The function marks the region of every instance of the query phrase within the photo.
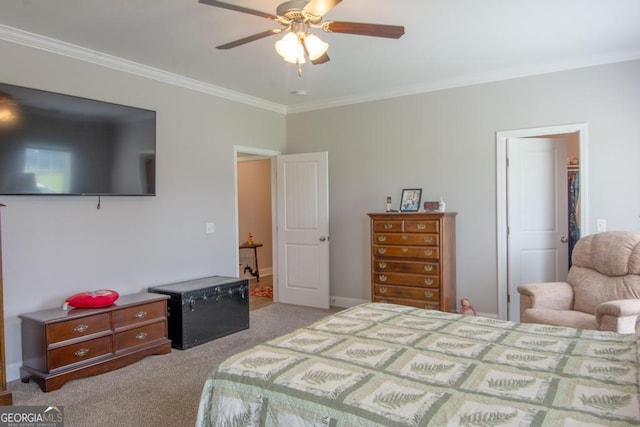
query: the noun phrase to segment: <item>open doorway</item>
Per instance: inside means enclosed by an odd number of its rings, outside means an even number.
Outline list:
[[[519,321],[519,296],[516,289],[519,281],[528,276],[536,278],[540,275],[547,277],[565,277],[569,267],[567,256],[554,266],[552,256],[557,253],[553,245],[572,246],[576,238],[588,234],[587,139],[587,124],[575,124],[549,127],[497,132],[497,222],[498,312],[500,318]],[[537,199],[522,202],[522,210],[529,216],[528,220],[546,231],[551,240],[545,248],[535,248],[529,251],[525,248],[519,253],[538,254],[533,263],[524,258],[518,262],[518,252],[514,253],[515,241],[522,224],[512,224],[521,212],[514,211],[514,201],[509,198],[520,194],[512,188],[519,183],[508,181],[520,175],[527,189],[538,189],[538,181],[553,182],[544,176],[532,178],[536,174],[518,171],[519,167],[531,169],[537,160],[524,157],[524,161],[511,161],[508,147],[514,148],[520,141],[535,147],[538,140],[541,145],[546,142],[549,149],[537,159],[547,159],[562,168],[563,179],[557,179],[558,173],[554,185],[564,187],[562,192],[540,190],[536,193]],[[534,211],[547,215],[546,222],[535,217],[527,207],[527,203],[537,203]],[[550,175],[555,169],[550,164],[546,170],[540,162],[541,167],[534,171],[547,170]],[[571,199],[557,203],[558,193]],[[554,153],[562,152],[562,158],[552,159]],[[561,150],[556,150],[555,144],[563,146]],[[531,195],[526,191],[523,199]]]
[[[237,148],[236,153],[236,173],[238,233],[238,277],[249,279],[250,297],[250,309],[254,310],[269,305],[273,302],[274,264],[273,214],[272,175],[272,156],[277,154],[248,148]]]

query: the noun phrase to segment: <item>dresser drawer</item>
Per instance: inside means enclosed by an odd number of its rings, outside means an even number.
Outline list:
[[[394,298],[375,296],[371,297],[373,302],[378,302],[411,306],[426,309],[441,310],[440,304],[435,302],[419,300],[412,299]]]
[[[403,261],[397,261],[382,259],[375,259],[373,265],[373,270],[376,272],[391,272],[408,273],[432,275],[436,276],[440,274],[439,264],[436,262]]]
[[[403,285],[425,287],[431,287],[435,288],[439,287],[440,283],[439,277],[413,274],[391,273],[376,273],[374,276],[374,284]]]
[[[48,325],[46,329],[47,339],[47,344],[49,345],[76,338],[79,338],[93,334],[103,332],[109,332],[111,328],[111,317],[109,313],[105,313],[96,315],[72,319],[67,321]]]
[[[122,332],[117,333],[115,337],[116,342],[115,346],[117,351],[144,344],[166,337],[166,325],[164,321],[154,323],[141,327],[132,329]]]
[[[380,297],[402,298],[406,298],[424,301],[430,301],[439,304],[440,298],[440,294],[439,289],[433,289],[429,288],[425,289],[415,288],[403,286],[396,286],[380,285],[376,284],[374,287],[374,295]]]
[[[376,232],[400,232],[404,231],[403,228],[403,220],[374,220],[373,223],[373,230]]]
[[[440,258],[440,251],[438,247],[401,246],[393,246],[373,245],[373,251],[375,256],[380,257],[390,257],[413,258],[432,259],[436,260]]]
[[[439,221],[435,220],[406,220],[404,224],[404,231],[407,232],[432,233],[439,233]]]
[[[431,234],[417,233],[413,234],[403,233],[375,233],[373,239],[375,244],[388,245],[405,245],[428,246],[438,246],[438,234]]]
[[[111,340],[112,336],[105,336],[105,337],[89,340],[75,344],[68,345],[50,350],[48,357],[48,369],[49,371],[69,365],[112,353]]]
[[[158,318],[162,318],[166,316],[166,306],[164,301],[161,301],[152,303],[140,305],[119,310],[114,312],[115,322],[115,329]]]

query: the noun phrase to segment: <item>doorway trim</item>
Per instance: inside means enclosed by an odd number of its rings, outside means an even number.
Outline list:
[[[277,303],[277,290],[275,285],[277,282],[277,264],[278,260],[277,247],[277,203],[276,180],[276,170],[275,163],[277,156],[282,154],[280,151],[253,147],[234,145],[233,150],[234,162],[233,172],[234,170],[234,204],[235,240],[236,256],[235,263],[237,270],[238,277],[240,277],[239,264],[240,257],[238,248],[240,243],[239,232],[238,184],[238,169],[237,165],[238,161],[239,153],[259,156],[271,159],[271,199],[272,221],[272,259],[273,269],[272,273],[274,288],[273,301]]]
[[[515,137],[526,137],[547,136],[568,133],[578,133],[579,145],[580,181],[580,214],[581,236],[589,235],[588,206],[588,153],[587,149],[588,133],[588,127],[586,123],[571,124],[496,132],[496,167],[497,201],[497,276],[498,318],[507,320],[508,316],[508,266],[507,257],[508,253],[507,216],[508,211],[507,190],[507,139]]]

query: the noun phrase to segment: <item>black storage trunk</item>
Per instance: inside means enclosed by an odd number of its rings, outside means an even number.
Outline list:
[[[168,336],[172,341],[172,346],[181,349],[186,349],[244,329],[249,328],[249,291],[248,280],[221,276],[213,276],[200,279],[149,288],[149,292],[169,295],[168,306]]]

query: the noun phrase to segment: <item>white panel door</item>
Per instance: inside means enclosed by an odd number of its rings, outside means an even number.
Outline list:
[[[508,138],[507,143],[508,166],[507,171],[508,226],[508,266],[509,320],[520,321],[519,311],[520,307],[517,286],[526,283],[565,281],[568,273],[568,201],[566,157],[568,152],[566,140],[545,138]]]
[[[277,162],[277,228],[278,262],[277,293],[279,302],[322,308],[330,308],[329,283],[329,234],[328,185],[328,152],[278,156]]]

